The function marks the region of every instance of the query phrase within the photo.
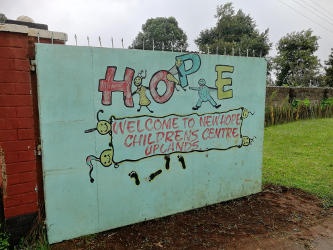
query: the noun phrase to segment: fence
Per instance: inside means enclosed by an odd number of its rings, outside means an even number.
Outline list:
[[[171,49],[167,50],[173,52],[187,52],[205,54],[211,54],[231,56],[254,57],[262,57],[262,50],[257,50],[246,48],[234,47],[230,48],[222,47],[224,48],[218,47],[211,49],[207,44],[206,51],[187,51],[181,47],[176,49],[172,41],[168,41],[167,43]],[[69,37],[69,44],[72,44],[76,46],[87,46],[109,48],[124,48],[122,49],[130,48],[130,46],[126,46],[126,43],[123,38],[118,38],[110,36],[110,38],[106,39],[100,36],[96,37],[86,36],[79,36],[76,34],[74,34],[73,38]],[[154,40],[150,40],[149,43],[143,41],[141,50],[166,51],[167,45],[163,42],[158,44],[162,44],[159,49],[156,44],[158,43]]]

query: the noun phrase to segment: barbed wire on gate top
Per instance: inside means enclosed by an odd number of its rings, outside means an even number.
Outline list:
[[[263,50],[257,51],[253,49],[248,48],[234,47],[228,49],[227,47],[219,48],[218,45],[215,49],[210,47],[209,45],[205,45],[206,49],[205,51],[189,51],[185,50],[181,45],[179,49],[175,49],[174,43],[170,40],[171,48],[170,52],[179,52],[183,53],[183,52],[204,54],[219,55],[232,56],[255,57],[263,57]],[[102,36],[98,36],[97,39],[91,38],[90,36],[86,36],[84,41],[82,41],[84,37],[80,37],[76,34],[74,34],[74,46],[90,46],[95,47],[116,48],[131,49],[128,45],[126,48],[124,38],[117,38],[110,36],[109,40],[105,39],[104,41]],[[142,46],[141,50],[165,51],[165,45],[162,41],[162,48],[158,49],[156,46],[156,42],[153,38],[151,42],[152,46],[152,49],[147,49],[147,43],[144,41],[142,41]]]

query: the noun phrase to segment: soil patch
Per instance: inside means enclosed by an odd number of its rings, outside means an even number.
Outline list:
[[[270,185],[265,187],[261,193],[238,199],[217,204],[162,218],[148,221],[96,234],[75,239],[52,245],[51,249],[55,250],[72,249],[113,249],[117,250],[140,249],[221,249],[333,249],[333,208],[324,208],[321,201],[314,196],[297,189],[290,189],[283,187]]]

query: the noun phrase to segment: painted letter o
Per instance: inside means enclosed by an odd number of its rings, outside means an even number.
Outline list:
[[[168,71],[164,70],[160,70],[153,75],[150,81],[150,85],[149,86],[151,95],[155,102],[160,103],[165,103],[170,99],[173,94],[175,86],[173,85],[176,84],[170,81],[166,78],[167,74],[171,74]],[[160,81],[162,81],[165,83],[166,87],[166,91],[161,95],[157,92],[157,88]]]

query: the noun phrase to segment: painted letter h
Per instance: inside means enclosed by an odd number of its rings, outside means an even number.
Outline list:
[[[105,79],[100,79],[99,82],[99,86],[98,91],[103,93],[102,94],[102,104],[105,105],[111,105],[112,103],[112,92],[123,92],[124,102],[125,106],[129,107],[133,107],[134,106],[131,91],[131,85],[133,77],[135,72],[133,69],[126,67],[124,75],[124,79],[119,81],[114,80],[115,73],[118,67],[114,66],[108,66],[106,72]]]

